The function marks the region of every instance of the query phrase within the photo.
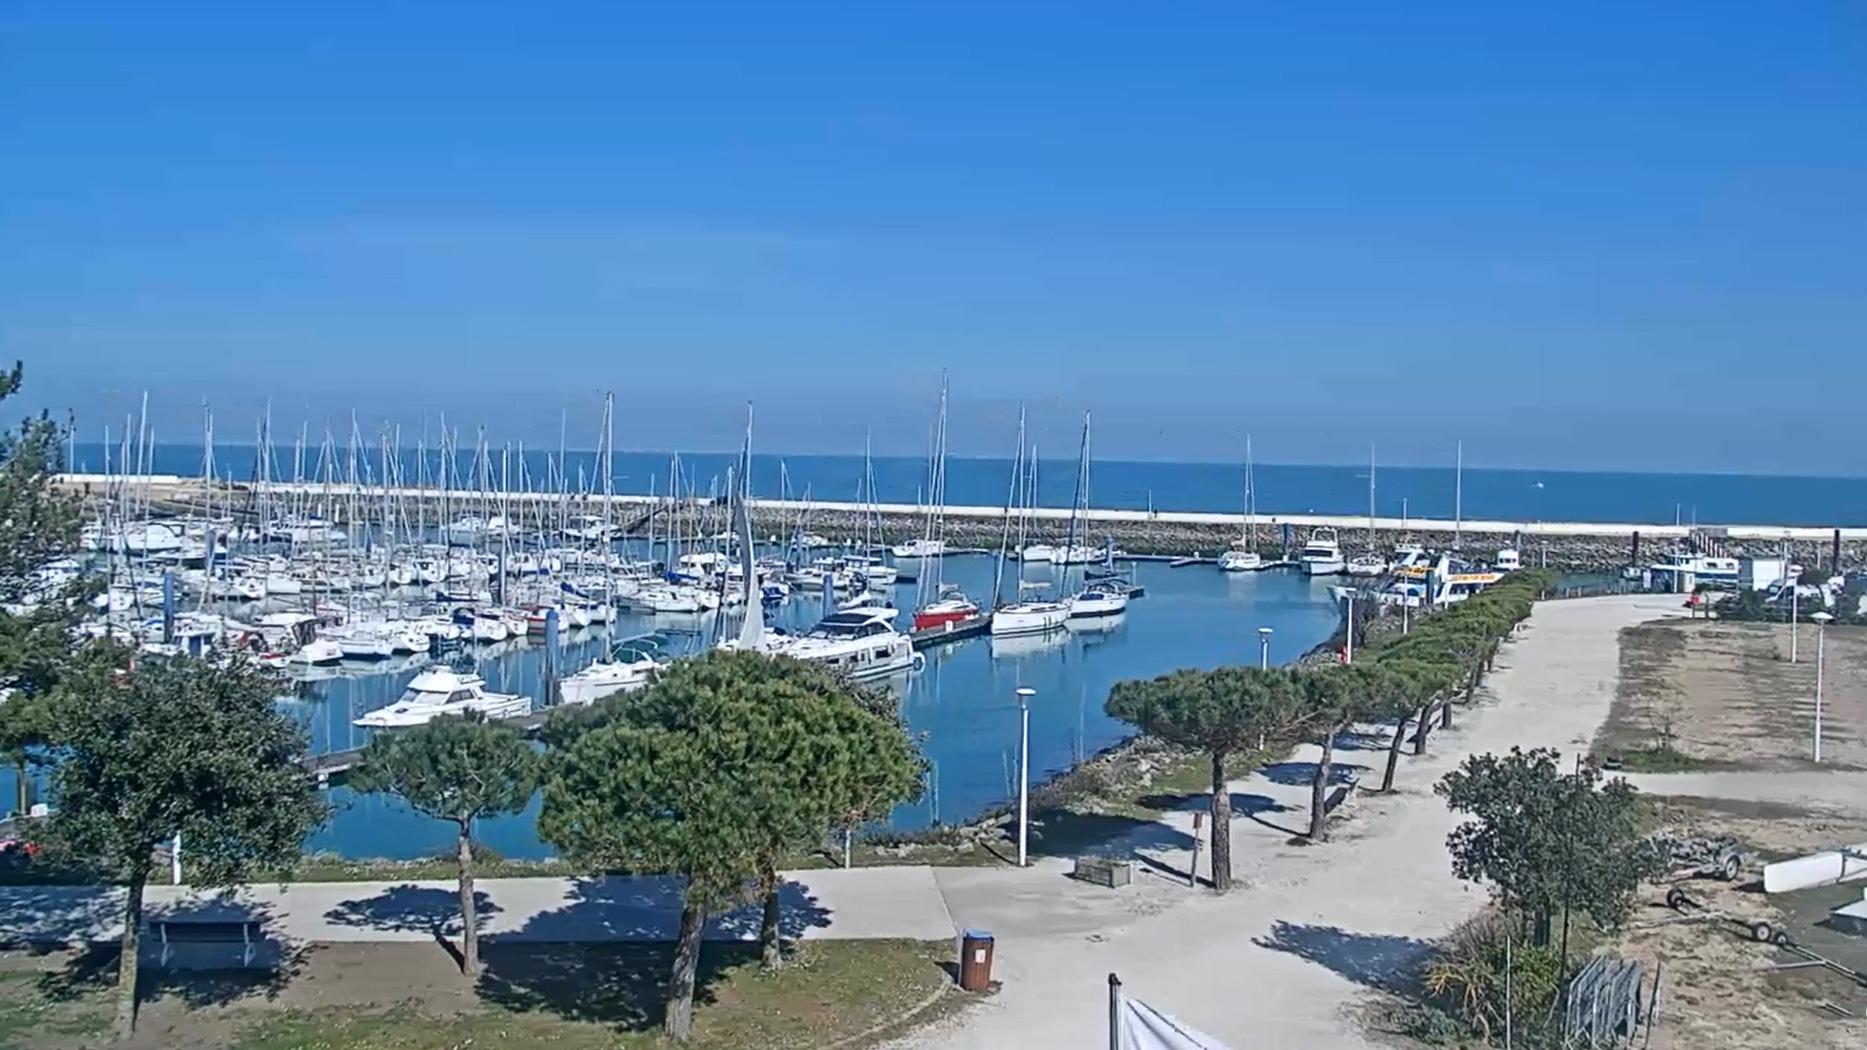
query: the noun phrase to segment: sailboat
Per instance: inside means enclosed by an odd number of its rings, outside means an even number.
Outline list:
[[[1376,550],[1375,451],[1371,445],[1369,479],[1369,519],[1367,544],[1365,550],[1350,557],[1346,564],[1345,571],[1350,577],[1373,577],[1382,575],[1388,570],[1388,564]]]
[[[1263,568],[1263,560],[1255,545],[1255,501],[1251,437],[1246,435],[1244,483],[1245,522],[1239,539],[1221,555],[1218,564],[1220,570],[1226,572],[1256,571]]]
[[[943,374],[930,477],[928,513],[923,538],[894,548],[898,561],[904,548],[917,551],[921,561],[918,577],[917,601],[913,619],[915,630],[939,628],[968,620],[980,614],[980,608],[957,585],[945,584],[941,578],[941,558],[947,552],[943,532],[946,471],[948,393],[946,380]]]
[[[1085,411],[1079,460],[1077,488],[1072,508],[1070,528],[1062,556],[1064,583],[1067,587],[1070,564],[1083,564],[1102,559],[1102,552],[1091,549],[1092,557],[1079,563],[1074,556],[1079,549],[1089,549],[1077,541],[1080,530],[1079,522],[1086,519],[1090,487],[1090,414]],[[1068,617],[1074,619],[1113,616],[1125,611],[1129,596],[1127,589],[1089,583],[1085,576],[1084,587],[1070,598]]]
[[[995,607],[991,615],[990,632],[994,639],[1014,636],[1043,634],[1060,629],[1070,617],[1069,602],[1041,598],[1025,599],[1024,592],[1028,587],[1040,585],[1026,583],[1019,569],[1018,599],[1005,604],[1001,597],[1007,552],[1011,544],[1010,530],[1014,507],[1018,509],[1019,533],[1017,550],[1022,554],[1029,549],[1024,543],[1030,502],[1034,497],[1034,484],[1027,480],[1024,458],[1025,417],[1021,409],[1016,456],[1014,460],[994,588]]]

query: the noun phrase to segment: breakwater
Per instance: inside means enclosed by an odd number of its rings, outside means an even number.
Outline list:
[[[1262,554],[1280,557],[1287,544],[1300,545],[1317,526],[1338,529],[1345,550],[1388,549],[1403,541],[1459,549],[1483,561],[1505,547],[1520,551],[1524,564],[1575,572],[1607,571],[1654,560],[1662,549],[1693,534],[1714,537],[1732,556],[1773,556],[1788,548],[1791,558],[1806,565],[1830,565],[1838,544],[1841,568],[1867,563],[1867,526],[1828,527],[1757,524],[1697,525],[1377,517],[1361,515],[1257,515],[1248,525],[1244,515],[1203,512],[1091,509],[1082,515],[1082,531],[1093,545],[1109,540],[1128,553],[1172,556],[1215,555],[1250,532]],[[895,543],[924,533],[926,509],[912,505],[755,499],[751,503],[754,532],[761,537],[786,537],[799,528],[839,543],[865,539]],[[173,476],[126,479],[67,474],[61,483],[96,500],[113,486],[160,511],[184,514],[211,505],[218,513],[251,514],[262,494],[249,484],[216,485],[210,493],[200,480]],[[386,496],[406,506],[418,501],[429,522],[438,522],[444,508],[455,514],[499,507],[522,524],[545,523],[561,512],[601,514],[605,496],[517,493],[486,498],[455,492],[444,499],[431,488],[392,489]],[[620,493],[608,497],[611,518],[627,535],[713,535],[728,528],[724,500],[673,501]],[[263,491],[267,501],[301,501],[341,525],[352,506],[363,520],[373,519],[385,495],[381,487],[351,488],[341,484],[272,484]],[[950,545],[996,551],[1007,529],[1003,507],[949,506],[942,511],[942,530]],[[1025,526],[1028,541],[1056,541],[1068,530],[1070,511],[1046,507],[1027,512]]]

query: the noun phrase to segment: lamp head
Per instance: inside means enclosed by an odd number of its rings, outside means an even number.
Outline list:
[[[1833,615],[1825,611],[1822,611],[1811,614],[1810,619],[1815,622],[1824,626],[1835,619]]]
[[[1036,689],[1028,687],[1021,687],[1015,690],[1015,694],[1022,700],[1027,700],[1036,695]]]
[[[1269,638],[1273,632],[1273,628],[1267,626],[1263,626],[1256,629],[1261,638]]]

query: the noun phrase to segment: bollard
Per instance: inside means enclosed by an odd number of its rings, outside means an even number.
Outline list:
[[[994,950],[994,938],[990,931],[967,929],[962,934],[959,968],[959,985],[964,991],[979,992],[987,990],[990,984]]]

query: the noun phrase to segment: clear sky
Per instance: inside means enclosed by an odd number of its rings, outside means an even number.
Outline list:
[[[1064,450],[1083,407],[1096,410],[1098,452],[1109,457],[1235,460],[1247,429],[1270,462],[1358,461],[1373,440],[1391,462],[1446,462],[1461,435],[1471,462],[1490,465],[1867,473],[1859,420],[1867,370],[1867,6],[1842,3],[1279,4],[199,4],[0,1],[0,355],[26,360],[30,400],[76,411],[87,438],[149,390],[161,437],[191,439],[207,398],[225,436],[246,437],[267,396],[282,431],[308,415],[483,423],[499,438],[555,441],[560,415],[593,434],[602,389],[616,390],[625,447],[729,448],[753,399],[765,450],[855,452],[870,427],[879,452],[921,450],[942,366],[953,373],[955,451],[1009,455],[1017,401],[1028,401],[1047,449]]]

